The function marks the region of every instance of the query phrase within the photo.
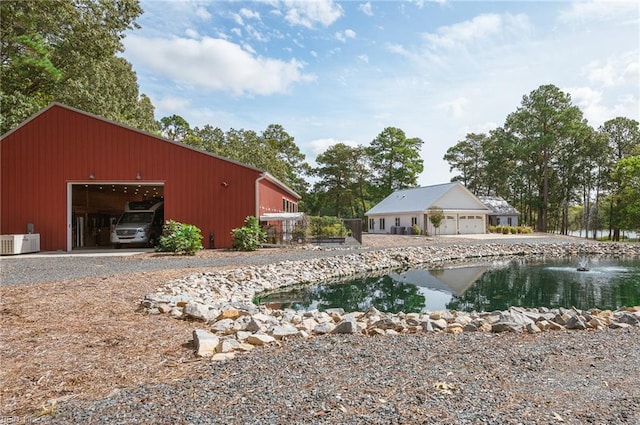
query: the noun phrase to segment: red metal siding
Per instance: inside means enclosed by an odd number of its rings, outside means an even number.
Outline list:
[[[262,179],[259,183],[259,201],[260,205],[258,214],[281,212],[283,212],[283,198],[297,205],[298,200],[289,193],[285,191],[276,184],[270,180]]]
[[[208,248],[209,232],[215,232],[215,248],[231,246],[231,229],[242,225],[246,216],[256,214],[255,181],[263,174],[259,171],[78,112],[59,105],[54,105],[5,137],[0,144],[1,165],[0,182],[2,190],[0,210],[0,234],[25,233],[27,223],[34,223],[36,232],[41,234],[41,250],[66,250],[67,238],[67,186],[69,182],[111,183],[118,182],[136,184],[164,182],[165,218],[196,225],[201,229],[204,237],[203,244]],[[297,202],[287,191],[263,179],[260,186],[261,211],[282,211],[282,196]],[[96,177],[89,181],[90,173]],[[135,180],[139,172],[141,179]]]

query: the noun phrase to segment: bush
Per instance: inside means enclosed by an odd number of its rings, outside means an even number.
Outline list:
[[[344,237],[349,236],[350,231],[345,226],[340,218],[327,216],[310,216],[310,229],[312,237]]]
[[[199,250],[203,248],[201,241],[202,239],[201,230],[197,227],[193,225],[180,223],[169,219],[163,227],[163,234],[160,238],[156,251],[163,252],[171,252],[183,255],[194,255]]]
[[[257,218],[253,216],[248,216],[245,220],[245,226],[240,228],[234,228],[231,233],[233,238],[233,249],[243,251],[254,251],[261,247],[261,245],[267,240],[267,234],[260,226]]]
[[[413,224],[412,227],[412,234],[415,235],[420,235],[421,233],[421,229],[417,224]]]

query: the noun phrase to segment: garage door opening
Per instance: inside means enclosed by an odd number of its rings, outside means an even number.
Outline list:
[[[123,213],[128,202],[154,201],[164,201],[164,183],[98,183],[92,182],[90,183],[69,183],[68,228],[68,250],[81,249],[113,248],[110,238],[112,228]]]

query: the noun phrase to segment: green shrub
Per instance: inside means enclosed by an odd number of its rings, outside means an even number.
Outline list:
[[[257,218],[253,216],[248,216],[245,220],[245,226],[238,228],[234,228],[231,233],[233,238],[233,249],[243,251],[255,251],[266,241],[267,235],[265,231],[260,226]]]
[[[497,227],[494,225],[490,225],[488,228],[489,233],[496,233],[497,231]]]
[[[310,228],[311,236],[316,237],[344,237],[349,236],[350,231],[345,227],[341,219],[337,217],[323,216],[310,216]]]
[[[412,227],[412,234],[415,235],[420,235],[421,233],[421,229],[417,224],[413,224]]]
[[[201,230],[197,227],[193,225],[180,223],[169,219],[163,227],[163,234],[160,238],[156,251],[163,252],[171,252],[183,255],[194,255],[199,250],[203,248],[201,241],[202,239]]]

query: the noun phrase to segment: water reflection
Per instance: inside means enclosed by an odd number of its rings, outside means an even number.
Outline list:
[[[315,309],[342,308],[346,311],[363,311],[372,306],[387,312],[418,312],[424,309],[431,311],[445,309],[472,311],[506,310],[511,306],[536,307],[563,307],[615,309],[623,306],[640,305],[640,260],[622,260],[599,258],[592,258],[588,260],[588,271],[579,272],[576,259],[562,260],[520,259],[506,262],[445,268],[432,270],[416,269],[394,272],[384,276],[355,278],[341,283],[329,283],[308,287],[293,287],[258,297],[258,302],[278,308]]]

